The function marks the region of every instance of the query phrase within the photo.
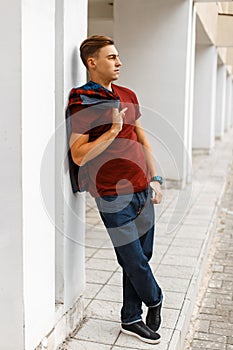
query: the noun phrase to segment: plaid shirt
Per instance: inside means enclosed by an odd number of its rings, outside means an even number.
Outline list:
[[[94,105],[101,109],[112,108],[114,107],[119,108],[120,104],[120,101],[118,96],[109,90],[98,84],[90,81],[88,83],[78,88],[74,88],[70,91],[68,103],[65,116],[66,118],[67,144],[67,153],[69,165],[69,170],[72,189],[73,193],[87,191],[88,189],[88,165],[79,166],[73,161],[69,144],[70,137],[72,132],[71,121],[70,119],[71,115],[71,107],[75,105],[79,105],[87,108]]]

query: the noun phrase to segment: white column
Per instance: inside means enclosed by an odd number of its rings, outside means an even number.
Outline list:
[[[217,83],[216,102],[216,106],[215,127],[215,136],[219,138],[221,138],[222,137],[224,133],[225,113],[226,90],[226,76],[227,74],[226,70],[226,66],[222,64],[219,64],[217,70]]]
[[[119,50],[123,64],[119,83],[133,89],[138,95],[142,108],[142,121],[152,146],[153,152],[157,162],[158,172],[162,173],[166,178],[177,181],[184,185],[188,179],[187,164],[191,157],[188,137],[189,130],[192,126],[189,120],[192,118],[191,97],[193,63],[192,56],[194,41],[192,40],[193,36],[192,10],[193,6],[192,1],[170,0],[166,1],[142,0],[117,0],[114,4],[114,37],[116,45]]]
[[[226,101],[225,118],[225,131],[227,131],[230,127],[231,123],[231,119],[232,101],[232,77],[231,75],[227,75],[226,86]]]
[[[232,97],[231,112],[231,121],[230,125],[232,128],[233,124],[233,75],[232,77]]]
[[[67,168],[67,162],[65,162],[66,167],[63,171],[63,178],[65,199],[64,206],[64,235],[65,239],[64,244],[65,249],[64,260],[64,311],[68,310],[81,294],[82,296],[85,286],[85,193],[75,195],[72,193],[69,175]],[[64,76],[63,88],[64,86],[63,105],[61,119],[64,120],[64,109],[66,105],[69,91],[72,87],[83,85],[86,81],[86,70],[79,56],[79,48],[81,43],[87,36],[87,0],[66,0],[64,8],[64,61],[60,67],[60,73]]]
[[[1,45],[0,68],[0,93],[1,97],[0,140],[0,161],[1,165],[0,180],[0,204],[1,208],[0,213],[0,312],[0,329],[1,349],[8,350],[24,350],[24,331],[23,327],[24,323],[23,308],[24,304],[23,299],[23,251],[22,210],[22,168],[21,159],[22,155],[21,150],[22,135],[21,128],[22,124],[21,117],[21,36],[20,30],[21,26],[21,0],[2,0],[0,3],[0,41]]]
[[[193,149],[201,149],[209,152],[214,145],[215,137],[215,125],[216,91],[217,60],[217,52],[215,46],[203,45],[199,44],[196,48],[195,82],[194,103],[193,139]]]
[[[55,130],[55,37],[55,0],[47,1],[34,0],[32,1],[22,1],[22,166],[23,212],[24,286],[25,349],[30,350],[35,348],[47,333],[51,331],[54,325],[55,307],[55,231],[54,212],[55,194],[54,177],[54,144],[48,161],[46,170],[42,169],[42,161],[46,153],[46,147]],[[47,200],[43,201],[48,193]],[[42,186],[46,182],[46,187]]]

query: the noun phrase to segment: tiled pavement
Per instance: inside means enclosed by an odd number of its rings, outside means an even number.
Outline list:
[[[207,255],[215,225],[220,200],[225,187],[225,178],[229,164],[232,160],[233,136],[232,128],[224,137],[222,141],[216,143],[216,147],[210,155],[194,155],[192,185],[182,191],[164,188],[164,199],[162,204],[156,208],[157,214],[157,229],[154,252],[151,265],[157,279],[163,289],[165,296],[163,311],[163,323],[159,332],[161,336],[161,343],[157,345],[151,345],[143,343],[135,338],[121,333],[119,318],[122,297],[121,292],[121,271],[116,261],[112,247],[95,207],[93,198],[87,197],[86,263],[86,279],[85,306],[86,317],[80,329],[66,345],[65,349],[74,350],[115,350],[119,349],[128,350],[136,349],[181,350],[183,346],[185,336],[189,326],[189,322],[193,309]]]
[[[197,306],[193,315],[189,334],[187,336],[185,349],[196,350],[210,349],[233,350],[233,162],[228,178],[226,190],[221,203],[221,208],[216,229],[208,258],[208,262],[205,273],[206,278],[203,282],[203,287],[200,291],[198,298]]]

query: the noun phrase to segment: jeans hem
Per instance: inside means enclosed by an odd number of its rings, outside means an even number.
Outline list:
[[[154,308],[158,306],[163,302],[161,301],[159,301],[156,305],[148,306],[148,308]]]
[[[140,318],[136,320],[131,322],[121,322],[122,325],[130,325],[138,322],[142,320],[142,318]]]

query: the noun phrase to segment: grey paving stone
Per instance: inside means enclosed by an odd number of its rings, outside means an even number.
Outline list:
[[[192,344],[192,349],[195,349],[195,347],[199,348],[203,350],[211,349],[212,350],[226,350],[226,345],[222,343],[218,343],[206,341],[200,340],[194,340]]]
[[[174,277],[175,276],[179,278],[187,279],[191,279],[192,275],[193,275],[194,269],[193,267],[185,266],[178,266],[163,264],[161,263],[157,269],[156,272],[156,276],[170,277]]]
[[[103,286],[103,284],[87,283],[86,283],[85,296],[85,298],[91,299],[94,298],[99,291]]]
[[[86,281],[90,283],[104,284],[107,283],[108,279],[112,276],[113,273],[110,271],[103,271],[90,269],[86,269]]]
[[[120,320],[120,314],[121,306],[122,306],[120,302],[106,301],[94,299],[89,305],[88,308],[87,316],[90,318],[96,318],[102,320],[112,321],[119,322]]]
[[[96,319],[90,319],[85,323],[84,323],[82,327],[74,337],[74,339],[76,339],[94,342],[99,343],[107,344],[111,345],[114,344],[119,334],[120,330],[120,324],[116,322],[100,320]]]
[[[69,345],[67,348],[67,350],[109,350],[111,349],[111,345],[107,345],[95,342],[89,341],[84,341],[76,339],[72,339],[69,343]]]
[[[226,343],[227,338],[225,337],[227,336],[212,333],[202,332],[196,332],[194,335],[194,339],[197,339],[207,341],[218,343]],[[210,329],[211,328],[207,329],[210,330]]]
[[[207,320],[197,319],[196,323],[196,327],[195,327],[198,332],[207,333],[209,332],[210,324],[210,320]]]
[[[157,279],[163,290],[166,292],[166,291],[175,292],[185,293],[187,291],[190,281],[189,279],[183,279],[175,277],[168,277],[158,276]]]
[[[86,267],[88,269],[98,270],[105,271],[115,271],[118,267],[118,265],[116,261],[111,259],[96,258],[92,257],[93,258],[88,261],[87,260]]]

